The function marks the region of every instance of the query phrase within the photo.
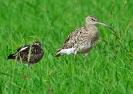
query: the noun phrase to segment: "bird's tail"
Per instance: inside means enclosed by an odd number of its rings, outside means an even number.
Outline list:
[[[57,57],[61,56],[61,55],[60,51],[56,53],[55,57]]]
[[[10,54],[7,59],[15,59],[15,58],[14,54]]]

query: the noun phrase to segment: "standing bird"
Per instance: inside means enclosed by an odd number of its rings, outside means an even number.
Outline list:
[[[64,54],[74,54],[74,59],[76,63],[76,54],[84,54],[85,56],[85,62],[86,60],[86,56],[87,56],[89,52],[93,47],[96,43],[99,38],[99,35],[97,27],[96,28],[95,24],[100,24],[105,26],[109,28],[113,31],[115,31],[112,28],[105,24],[98,21],[95,17],[91,16],[88,16],[85,21],[85,23],[86,21],[85,26],[82,27],[77,29],[71,33],[69,35],[65,41],[62,47],[59,49],[58,50],[56,54],[56,57],[58,57]]]
[[[22,62],[29,65],[30,66],[31,66],[36,63],[40,61],[42,58],[44,54],[44,52],[42,48],[41,47],[41,43],[39,42],[35,42],[31,45],[29,45],[21,46],[14,54],[10,54],[8,57],[8,59],[10,59],[17,60],[20,64],[21,60]]]

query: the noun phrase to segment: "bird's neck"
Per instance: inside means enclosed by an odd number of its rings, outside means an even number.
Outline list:
[[[85,27],[88,29],[95,28],[97,27],[93,24],[86,24]]]

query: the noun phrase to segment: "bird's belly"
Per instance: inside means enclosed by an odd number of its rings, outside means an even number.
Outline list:
[[[85,54],[89,52],[92,48],[92,47],[88,48],[84,48],[79,50],[78,53],[79,54]]]
[[[86,54],[87,53],[92,49],[96,42],[93,43],[89,42],[88,42],[86,46],[81,46],[78,52],[80,54]]]

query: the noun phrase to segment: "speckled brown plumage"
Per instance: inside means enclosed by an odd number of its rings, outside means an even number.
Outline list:
[[[69,35],[65,41],[62,47],[59,49],[58,50],[56,54],[56,57],[58,57],[64,54],[88,54],[88,52],[92,49],[99,37],[99,35],[97,27],[96,28],[95,24],[99,24],[104,25],[108,27],[107,25],[98,21],[95,17],[91,16],[88,16],[85,21],[86,21],[86,22],[85,26],[81,27],[82,28],[77,29],[71,33]],[[112,28],[109,27],[111,30]]]
[[[26,63],[30,65],[34,64],[40,61],[42,58],[44,54],[44,52],[42,48],[41,49],[41,45],[40,42],[35,42],[31,45],[26,45],[19,48],[14,54],[10,54],[8,57],[8,59],[13,59],[18,61],[19,62],[23,61],[21,62]]]

